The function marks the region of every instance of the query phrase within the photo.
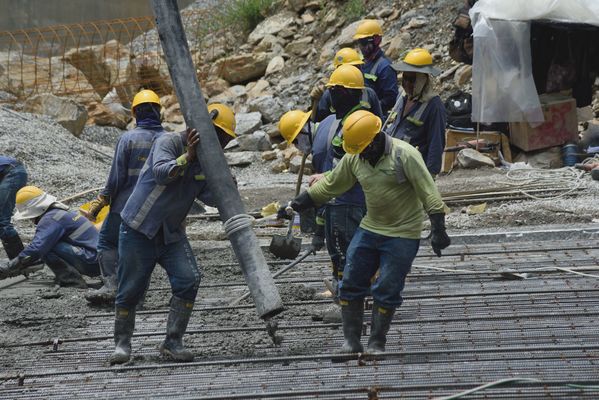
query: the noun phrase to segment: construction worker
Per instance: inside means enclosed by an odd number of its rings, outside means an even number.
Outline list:
[[[110,205],[110,211],[103,223],[100,232],[98,244],[98,256],[104,284],[100,289],[88,291],[85,296],[89,303],[105,303],[112,304],[116,295],[117,283],[116,273],[118,262],[118,247],[119,229],[121,222],[120,214],[136,183],[142,168],[148,156],[153,142],[165,132],[161,124],[160,113],[161,106],[160,99],[156,93],[151,90],[142,90],[134,96],[132,104],[132,112],[136,120],[136,127],[121,136],[117,144],[108,178],[105,186],[97,198],[91,204],[87,215],[93,222],[104,205]]]
[[[408,142],[420,151],[431,175],[435,176],[441,171],[442,157],[445,145],[446,114],[444,105],[438,94],[433,89],[432,77],[440,74],[440,70],[433,66],[433,59],[430,53],[424,49],[416,48],[407,53],[403,61],[393,65],[394,70],[402,73],[401,83],[402,81],[403,92],[398,98],[383,129],[391,136]]]
[[[118,288],[115,303],[115,350],[110,359],[111,364],[125,363],[129,360],[131,352],[131,338],[134,330],[136,307],[142,296],[157,262],[167,271],[172,290],[166,338],[160,347],[161,354],[176,361],[193,361],[193,354],[184,348],[182,341],[194,304],[202,274],[187,238],[183,223],[196,197],[211,205],[210,194],[196,152],[200,136],[196,130],[188,128],[187,132],[164,134],[155,141],[135,187],[121,213],[122,222],[120,227],[119,242]],[[222,148],[235,137],[235,116],[230,108],[221,104],[213,104],[208,107]]]
[[[82,275],[94,277],[100,275],[100,270],[97,260],[96,246],[98,239],[98,232],[91,222],[76,211],[70,211],[67,206],[57,201],[56,197],[52,196],[35,186],[25,186],[18,191],[16,197],[16,204],[17,212],[14,219],[33,219],[36,226],[36,231],[31,243],[5,266],[0,268],[0,276],[12,276],[41,260],[51,269],[55,276],[55,282],[61,286],[71,286],[79,288],[88,288]]]
[[[431,245],[437,255],[451,243],[445,231],[444,214],[444,204],[432,178],[427,169],[419,152],[408,143],[390,137],[381,131],[382,122],[378,117],[365,110],[359,110],[349,115],[343,126],[343,148],[347,153],[331,173],[294,199],[290,204],[291,209],[299,212],[307,208],[320,205],[345,192],[359,182],[364,190],[368,212],[353,237],[347,252],[347,261],[340,287],[340,297],[345,342],[339,353],[363,353],[361,339],[365,297],[371,290],[374,301],[371,334],[368,342],[367,353],[375,355],[385,350],[386,337],[395,309],[402,304],[401,292],[419,247],[423,219],[422,208],[428,213],[431,221]],[[371,280],[380,267],[380,274],[371,289]]]
[[[385,55],[380,46],[382,39],[382,29],[379,23],[375,20],[364,20],[358,27],[353,37],[359,49],[364,57],[364,63],[361,67],[364,74],[366,85],[375,90],[381,105],[383,115],[386,116],[395,103],[398,93],[398,84],[396,74],[391,67],[391,62]]]
[[[364,63],[358,52],[351,48],[343,48],[336,53],[333,61],[333,65],[335,69],[342,65],[352,65],[358,67]],[[319,99],[314,118],[314,122],[319,122],[328,116],[335,113],[335,109],[332,103],[332,98],[330,89],[326,88]],[[380,103],[376,93],[371,87],[365,87],[362,91],[360,101],[364,109],[368,109],[376,115],[382,118],[383,117]]]
[[[12,259],[16,258],[23,249],[23,244],[17,232],[10,221],[15,207],[16,194],[18,190],[25,186],[27,182],[27,173],[25,168],[20,162],[13,158],[0,155],[0,239],[8,258]]]
[[[345,153],[342,147],[342,121],[364,106],[360,102],[361,90],[365,87],[363,75],[359,69],[350,65],[342,65],[333,71],[327,84],[331,94],[336,113],[324,119],[315,130],[311,124],[307,124],[307,116],[305,115],[296,121],[286,121],[285,126],[293,127],[292,133],[296,132],[297,139],[292,135],[283,135],[301,143],[306,141],[306,137],[311,136],[302,134],[307,132],[316,131],[311,142],[312,163],[316,173],[310,180],[310,185],[320,179],[334,168]],[[324,222],[324,235],[328,252],[331,259],[333,280],[324,282],[337,301],[337,283],[343,276],[347,248],[362,218],[366,212],[364,193],[358,183],[330,202],[321,207],[318,213],[317,224],[320,228],[313,240],[321,238]],[[326,310],[323,316],[324,322],[334,322],[340,320],[340,314],[337,306]],[[282,118],[280,125],[281,132],[285,131]]]

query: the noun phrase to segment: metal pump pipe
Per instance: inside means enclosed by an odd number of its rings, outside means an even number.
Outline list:
[[[215,198],[220,215],[254,301],[258,314],[266,320],[284,310],[283,303],[247,216],[239,193],[234,182],[207,109],[206,103],[201,90],[191,56],[176,0],[151,0],[156,22],[157,29],[176,94],[187,126],[195,128],[200,134],[200,142],[197,149],[197,156],[206,177],[209,189]]]

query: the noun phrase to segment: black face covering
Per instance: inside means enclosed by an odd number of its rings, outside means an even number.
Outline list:
[[[362,91],[359,89],[350,89],[343,87],[339,86],[335,86],[331,88],[331,100],[337,119],[342,119],[355,107],[359,105],[362,94]]]
[[[383,154],[385,147],[385,137],[383,132],[377,134],[373,140],[360,154],[360,158],[364,160],[369,162],[374,167]]]
[[[229,142],[234,138],[219,127],[215,126],[214,126],[220,146],[224,149]]]

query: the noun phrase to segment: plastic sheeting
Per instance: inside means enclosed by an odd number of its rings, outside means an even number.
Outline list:
[[[543,121],[543,116],[532,73],[532,64],[530,48],[530,20],[550,20],[569,23],[584,23],[599,26],[599,0],[479,0],[470,11],[472,21],[474,41],[473,80],[473,106],[472,121],[485,123],[526,121],[535,124]]]
[[[599,0],[479,0],[470,11],[470,14],[474,27],[480,17],[488,19],[516,20],[523,21],[539,20],[543,19],[548,20],[571,23],[581,23],[599,26]]]

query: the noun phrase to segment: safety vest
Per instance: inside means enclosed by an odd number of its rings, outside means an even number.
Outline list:
[[[401,92],[396,102],[383,126],[383,130],[391,136],[405,141],[409,143],[411,139],[411,137],[404,135],[395,136],[395,132],[402,120],[401,117],[404,107],[407,102],[403,102],[403,92]],[[417,127],[421,127],[424,123],[422,117],[430,101],[426,101],[416,106],[417,108],[413,114],[404,118]]]
[[[369,71],[364,73],[363,75],[365,79],[369,79],[375,82],[377,81],[378,77],[376,74],[376,72],[379,66],[384,59],[385,58],[381,56],[374,64]]]

